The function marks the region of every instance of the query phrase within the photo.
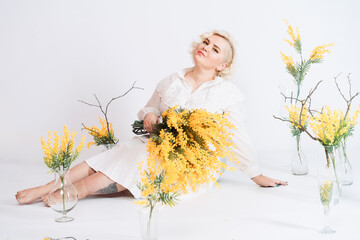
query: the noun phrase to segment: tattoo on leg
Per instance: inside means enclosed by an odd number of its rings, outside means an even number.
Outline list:
[[[117,183],[112,183],[110,184],[106,187],[95,192],[101,194],[106,194],[117,193],[118,191],[116,184]]]

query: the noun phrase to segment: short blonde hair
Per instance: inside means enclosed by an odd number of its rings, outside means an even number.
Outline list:
[[[194,54],[194,52],[197,47],[204,39],[209,37],[213,35],[216,35],[221,37],[225,39],[228,43],[230,47],[225,53],[224,60],[224,62],[228,64],[226,68],[221,71],[217,72],[217,76],[224,77],[222,78],[227,78],[232,75],[235,57],[235,46],[234,41],[230,34],[226,31],[222,30],[214,30],[200,35],[200,39],[196,41],[193,41],[191,50],[191,54]]]

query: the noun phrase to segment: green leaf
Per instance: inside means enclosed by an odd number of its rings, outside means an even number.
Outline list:
[[[296,51],[296,53],[297,51],[300,55],[302,51],[302,44],[300,39],[296,39],[294,42],[294,48]]]

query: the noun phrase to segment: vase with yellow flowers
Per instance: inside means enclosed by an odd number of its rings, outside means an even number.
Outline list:
[[[85,137],[84,135],[81,142],[75,150],[74,147],[74,140],[76,132],[69,133],[67,126],[65,124],[63,132],[65,134],[60,138],[56,131],[50,131],[48,134],[48,138],[46,142],[41,136],[41,142],[44,153],[44,158],[45,164],[50,168],[50,172],[55,172],[55,182],[51,191],[48,197],[50,207],[57,212],[62,213],[62,216],[56,219],[57,222],[66,222],[74,220],[74,218],[67,216],[67,212],[73,209],[77,202],[78,198],[76,190],[71,181],[69,175],[69,171],[71,164],[79,155],[84,145]]]
[[[295,62],[293,56],[288,56],[281,52],[281,57],[285,65],[286,71],[292,76],[294,87],[290,87],[290,92],[288,96],[282,95],[285,96],[285,102],[289,115],[289,119],[297,121],[304,121],[300,125],[306,128],[308,120],[306,117],[306,109],[304,109],[304,115],[299,115],[300,105],[299,101],[301,93],[301,87],[306,75],[309,71],[312,64],[321,63],[324,57],[324,54],[331,52],[326,48],[333,46],[333,43],[321,45],[313,49],[308,59],[303,57],[301,37],[299,30],[296,27],[296,33],[292,26],[286,21],[287,27],[287,32],[291,38],[285,40],[295,51],[298,56],[299,61]],[[306,175],[308,172],[308,168],[306,158],[301,149],[301,135],[304,131],[297,125],[291,124],[290,126],[292,135],[295,139],[296,150],[291,163],[291,172],[295,175]]]
[[[97,146],[101,145],[105,146],[106,150],[108,150],[112,148],[117,142],[117,140],[114,134],[112,123],[108,123],[107,119],[102,119],[99,115],[99,120],[101,124],[102,128],[97,128],[96,126],[88,127],[86,127],[83,123],[83,129],[87,130],[89,134],[93,137],[93,141],[90,141],[87,146],[89,149],[91,145],[95,145]]]
[[[285,106],[288,111],[289,115],[289,119],[291,122],[290,126],[292,135],[295,139],[295,149],[294,154],[292,157],[291,166],[291,170],[292,174],[297,175],[304,175],[308,174],[308,162],[306,157],[303,152],[301,144],[301,135],[308,125],[308,120],[309,120],[306,106],[303,109],[295,104]]]
[[[348,89],[348,93],[346,94],[342,91],[338,82],[338,78],[340,74],[334,78],[337,89],[340,94],[345,101],[347,106],[343,121],[344,121],[344,124],[349,124],[348,130],[344,135],[340,142],[339,151],[339,156],[342,160],[341,176],[343,185],[347,186],[353,184],[353,175],[352,166],[349,160],[347,152],[347,142],[350,136],[352,136],[356,123],[358,117],[360,113],[360,105],[358,106],[356,111],[352,118],[348,116],[353,105],[352,103],[355,97],[359,96],[359,92],[353,93],[352,90],[351,85],[350,72],[347,76],[347,81],[349,86]]]
[[[335,180],[334,184],[335,188],[335,205],[339,202],[340,195],[341,195],[343,176],[343,160],[339,156],[341,157],[341,154],[336,157],[336,153],[341,147],[341,142],[349,136],[355,123],[355,121],[359,113],[358,110],[351,119],[346,111],[345,115],[342,110],[337,109],[332,111],[328,106],[325,106],[322,111],[317,113],[312,119],[309,123],[315,136],[319,141],[324,148],[324,151],[326,159],[326,165],[334,167],[334,174]]]
[[[212,182],[216,183],[216,176],[222,173],[221,168],[230,168],[219,159],[227,157],[231,161],[236,161],[236,158],[231,151],[232,146],[230,129],[235,127],[232,123],[227,120],[227,115],[210,113],[203,109],[183,109],[176,106],[169,109],[162,114],[163,119],[162,123],[155,124],[153,131],[147,145],[148,156],[146,164],[142,163],[140,167],[141,173],[141,182],[138,184],[143,200],[136,202],[148,209],[145,222],[142,226],[142,235],[143,239],[155,239],[152,220],[154,216],[153,211],[158,203],[165,205],[174,206],[177,202],[177,198],[179,194],[186,194],[190,192],[197,191],[200,185]],[[134,122],[133,127],[135,133],[143,134],[141,126],[141,122]]]

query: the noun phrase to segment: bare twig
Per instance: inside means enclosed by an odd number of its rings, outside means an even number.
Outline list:
[[[285,122],[288,122],[297,127],[302,131],[306,133],[307,133],[308,136],[312,139],[316,141],[319,141],[319,139],[313,136],[305,127],[300,124],[295,122],[288,119],[286,119],[273,115],[274,118]]]
[[[90,106],[94,107],[98,107],[104,116],[107,126],[107,130],[110,134],[109,122],[107,114],[108,112],[108,108],[110,104],[111,103],[115,100],[125,96],[126,95],[132,90],[135,89],[139,89],[143,90],[143,88],[137,87],[135,86],[136,82],[137,81],[135,81],[130,89],[128,90],[123,94],[117,97],[112,98],[107,104],[104,110],[101,104],[101,103],[95,93],[94,96],[98,104],[99,105],[88,103],[82,100],[78,100],[78,101]],[[84,124],[82,124],[86,130],[88,130],[90,129],[86,128]],[[90,131],[95,132],[91,130],[90,130]],[[115,144],[114,140],[113,143]]]
[[[82,123],[83,128],[81,128],[91,132],[96,134],[96,135],[100,137],[101,136],[98,132],[91,129],[87,127]]]
[[[302,121],[301,122],[302,118],[303,112],[306,107],[307,102],[309,104],[308,109],[307,107],[309,113],[312,115],[311,111],[312,112],[315,112],[315,110],[311,110],[311,97],[318,87],[322,81],[322,80],[316,84],[314,88],[309,91],[309,93],[305,99],[301,100],[297,98],[287,96],[282,93],[281,93],[284,97],[286,99],[291,99],[301,103],[301,107],[299,115],[299,121],[298,123],[289,119],[286,119],[273,115],[274,118],[282,121],[291,123],[293,126],[297,127],[300,131],[304,132],[312,139],[316,141],[320,141],[321,140],[317,138],[312,135],[305,127],[306,126],[301,125]]]
[[[133,89],[139,89],[144,90],[144,89],[139,87],[135,87],[136,81],[135,81],[132,86],[128,91],[121,95],[117,97],[111,99],[107,105],[106,104],[106,108],[105,112],[107,113],[108,107],[112,101],[113,101],[121,97],[123,97],[127,94]]]
[[[337,81],[337,79],[341,74],[341,73],[334,77],[334,78],[336,86],[340,94],[343,98],[345,101],[347,105],[347,108],[344,116],[344,120],[347,119],[351,106],[353,99],[359,95],[359,92],[357,92],[354,96],[351,89],[352,85],[351,86],[350,72],[347,76],[347,78],[349,86],[349,99],[347,99],[341,90],[339,85]]]

